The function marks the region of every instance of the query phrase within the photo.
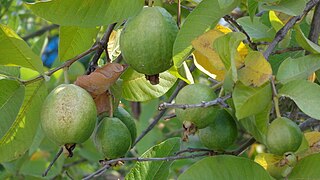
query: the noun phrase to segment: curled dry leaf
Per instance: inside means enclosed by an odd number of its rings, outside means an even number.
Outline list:
[[[97,69],[89,75],[83,75],[78,77],[74,84],[75,84],[85,89],[90,93],[94,100],[96,104],[98,112],[98,114],[100,114],[104,112],[109,112],[111,108],[109,97],[112,98],[110,94],[108,93],[108,89],[115,83],[122,73],[126,69],[126,65],[124,65],[116,63],[109,63],[102,67]]]

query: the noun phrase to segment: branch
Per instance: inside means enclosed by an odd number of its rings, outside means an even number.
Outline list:
[[[101,47],[97,50],[92,60],[89,64],[89,66],[87,70],[87,74],[89,74],[95,70],[98,65],[97,66],[98,61],[101,56],[104,50],[106,53],[106,58],[109,63],[111,61],[107,50],[108,44],[109,39],[111,34],[113,30],[116,25],[116,23],[112,23],[114,24],[109,25],[104,35],[99,42]]]
[[[316,5],[312,21],[311,26],[311,28],[309,34],[308,39],[317,44],[318,44],[318,41],[320,29],[320,3],[319,1],[317,5]]]
[[[319,1],[320,0],[310,0],[307,4],[302,14],[297,16],[292,17],[276,34],[275,38],[274,39],[270,44],[267,49],[264,53],[264,58],[268,60],[269,56],[271,55],[273,50],[274,50],[276,46],[285,36],[288,32],[294,25],[297,21],[298,21],[310,11]]]
[[[282,54],[288,52],[298,51],[305,50],[301,47],[289,47],[284,49],[278,50],[277,50],[271,53],[271,55],[278,54]]]
[[[237,156],[242,154],[246,149],[256,142],[256,141],[253,137],[251,138],[239,147],[239,148],[232,152],[232,154]]]
[[[312,119],[314,118],[310,118],[308,119],[299,125],[300,129],[303,131],[307,130],[311,127],[317,126],[320,125],[320,120]]]
[[[23,37],[21,38],[26,41],[27,41],[27,40],[41,35],[48,31],[50,31],[59,27],[59,25],[54,24],[44,27],[41,29],[30,34]]]
[[[229,94],[223,97],[219,97],[214,100],[206,102],[204,102],[204,101],[198,104],[179,104],[167,103],[165,102],[159,105],[159,110],[161,110],[169,108],[179,108],[183,109],[192,108],[200,108],[212,106],[216,105],[220,105],[224,107],[228,107],[228,105],[224,102],[228,99],[231,98],[231,94]]]

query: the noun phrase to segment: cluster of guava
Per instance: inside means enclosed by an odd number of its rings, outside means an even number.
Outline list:
[[[41,115],[41,126],[47,137],[59,146],[63,146],[68,149],[76,144],[82,143],[90,138],[93,133],[94,142],[98,150],[103,154],[106,159],[112,159],[124,156],[131,147],[132,142],[136,139],[136,126],[134,120],[126,110],[121,107],[116,109],[113,117],[105,117],[99,122],[97,122],[97,113],[96,106],[91,96],[87,91],[76,85],[70,84],[62,84],[55,88],[47,97],[43,105]]]

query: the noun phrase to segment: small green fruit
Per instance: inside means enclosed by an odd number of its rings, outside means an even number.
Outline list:
[[[105,117],[99,124],[94,137],[94,142],[97,149],[104,155],[106,159],[113,159],[121,157],[125,155],[130,148],[131,146],[131,135],[127,127],[126,126],[120,119],[116,118],[113,118]]]
[[[137,131],[135,121],[134,119],[123,107],[119,106],[116,110],[114,114],[114,117],[116,117],[120,119],[126,126],[130,132],[131,136],[132,143],[133,142],[134,142],[136,138],[137,134]]]
[[[201,84],[191,84],[181,89],[176,98],[175,103],[178,104],[198,104],[202,102],[203,101],[209,101],[213,100],[217,98],[217,96],[211,88],[205,85]],[[218,108],[211,106],[210,107],[202,108],[188,108],[184,110],[185,109],[175,109],[176,114],[177,118],[181,120],[182,121],[189,121],[193,123],[199,128],[204,128],[210,124],[216,115]]]
[[[299,127],[293,122],[289,119],[284,117],[281,117],[276,119],[272,122],[268,128],[267,133],[266,140],[266,144],[270,152],[278,155],[282,155],[287,152],[295,152],[300,146],[302,142],[302,139],[303,135]]]
[[[76,144],[81,143],[87,140],[91,135],[94,130],[96,123],[96,119],[97,113],[96,106],[90,94],[85,90],[78,86],[71,84],[62,84],[55,88],[47,97],[43,104],[41,115],[41,126],[46,136],[54,142],[59,145],[72,144]]]
[[[136,16],[128,20],[121,34],[120,39],[120,46],[124,60],[135,70],[140,73],[148,75],[155,75],[167,70],[172,66],[172,51],[174,42],[178,31],[178,27],[172,17],[164,8],[160,7],[144,7],[140,13]]]
[[[199,136],[200,140],[203,144],[205,146],[210,149],[215,150],[224,150],[226,149],[233,144],[237,136],[237,126],[233,118],[226,110],[222,109],[220,110],[219,110],[216,116],[212,122],[205,128],[199,130]]]

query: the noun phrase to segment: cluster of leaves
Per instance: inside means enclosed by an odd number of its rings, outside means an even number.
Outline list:
[[[173,47],[173,58],[174,66],[169,70],[160,74],[160,84],[152,85],[145,79],[144,75],[122,65],[105,61],[118,61],[121,53],[118,43],[123,21],[135,15],[142,9],[145,2],[141,0],[89,0],[76,0],[72,1],[54,0],[44,2],[26,3],[20,0],[0,1],[0,98],[0,178],[9,178],[14,176],[29,177],[40,177],[47,165],[53,158],[57,148],[47,139],[39,126],[41,104],[49,91],[66,79],[77,62],[84,74],[85,67],[102,66],[89,75],[80,76],[75,83],[89,91],[95,100],[99,113],[112,110],[121,99],[122,105],[129,109],[133,101],[141,101],[141,111],[138,123],[138,132],[142,133],[128,157],[120,159],[129,162],[120,168],[116,167],[122,175],[113,171],[105,176],[122,176],[126,174],[126,179],[164,179],[169,178],[190,179],[214,177],[221,179],[238,179],[245,176],[251,179],[272,179],[265,169],[283,161],[284,157],[266,153],[259,151],[259,147],[264,147],[269,121],[280,115],[289,117],[298,122],[307,123],[311,119],[320,119],[319,107],[320,97],[319,77],[320,68],[318,39],[307,38],[306,33],[314,31],[312,24],[320,18],[312,18],[318,13],[316,8],[313,13],[308,13],[319,1],[291,0],[187,0],[180,2],[155,0],[154,5],[162,6],[178,19],[183,21]],[[173,111],[161,110],[149,127],[149,119],[155,115],[160,101],[167,100],[170,104],[180,87],[188,83],[199,83],[212,84],[208,77],[218,83],[215,87],[220,89],[220,97],[226,94],[233,96],[227,102],[239,126],[239,139],[225,154],[233,155],[218,155],[214,152],[198,154],[201,149],[176,153],[185,146],[203,149],[196,136],[190,138],[188,143],[180,142],[182,124],[175,118],[158,121],[167,111],[169,116]],[[90,140],[76,148],[73,159],[60,158],[49,173],[48,178],[69,176],[81,178],[99,169],[99,160],[103,159]],[[288,177],[294,179],[306,177],[319,178],[319,132],[305,132],[303,143],[296,153],[299,161]],[[51,68],[44,67],[40,57],[49,37],[59,34],[58,58]],[[31,38],[25,35],[50,24],[59,24],[59,31],[54,30]],[[110,27],[114,28],[106,45],[101,45],[99,39],[104,31],[110,32]],[[244,143],[248,135],[257,141],[243,157],[233,156],[240,154],[254,142]],[[106,48],[106,54],[97,59],[91,53]],[[196,161],[193,157],[216,155]],[[197,69],[192,72],[188,69],[193,62]],[[235,20],[227,14],[240,15],[239,19]],[[110,96],[115,97],[112,106],[108,100]],[[192,166],[181,174],[181,169]],[[185,153],[192,153],[192,156],[181,156]],[[116,22],[117,26],[108,26]],[[108,163],[102,170],[108,169]],[[227,23],[221,22],[222,17]],[[134,164],[131,161],[140,161]]]

